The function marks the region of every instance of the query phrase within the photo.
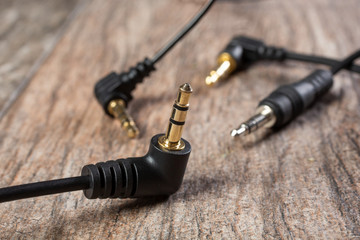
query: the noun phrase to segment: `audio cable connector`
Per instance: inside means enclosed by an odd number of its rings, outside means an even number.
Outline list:
[[[107,115],[113,118],[118,118],[122,124],[123,128],[127,131],[127,135],[132,138],[137,136],[139,131],[130,115],[126,111],[126,109],[133,98],[132,93],[138,84],[142,82],[152,72],[156,70],[155,65],[157,63],[193,28],[202,18],[208,11],[215,2],[215,0],[209,0],[204,6],[189,22],[168,43],[155,54],[153,58],[146,58],[142,61],[137,63],[136,66],[132,67],[127,71],[119,74],[115,72],[110,73],[97,82],[94,88],[94,92],[97,100]],[[117,111],[113,111],[115,107]]]
[[[303,112],[329,91],[333,84],[333,76],[341,70],[349,67],[356,58],[360,57],[360,51],[357,51],[337,64],[330,70],[316,70],[305,78],[297,82],[291,84],[283,85],[278,88],[260,102],[258,108],[257,114],[256,114],[248,120],[240,124],[239,127],[231,131],[231,136],[245,136],[263,127],[270,128],[280,128],[288,123]]]
[[[340,63],[341,61],[323,57],[292,52],[280,47],[270,46],[259,40],[241,35],[233,38],[230,42],[219,55],[217,59],[217,66],[216,70],[211,71],[209,76],[204,79],[207,86],[212,86],[221,81],[226,79],[230,75],[235,72],[244,70],[259,61],[264,60],[277,61],[292,60],[326,65],[332,67]],[[345,68],[354,72],[360,73],[360,66],[353,64],[351,64]]]
[[[209,76],[207,77],[206,77],[205,81],[208,86],[212,86],[220,80],[227,77],[237,68],[237,65],[235,60],[229,53],[225,52],[224,52],[219,55],[219,56],[217,60],[218,66],[216,70],[210,72]]]
[[[276,117],[273,110],[269,106],[265,105],[260,105],[257,109],[256,114],[248,120],[240,125],[237,129],[233,129],[231,132],[231,136],[234,137],[236,136],[247,135],[255,131],[259,128],[264,127],[270,128],[274,125],[276,121]]]
[[[235,36],[230,42],[220,53],[217,59],[217,68],[215,71],[211,71],[209,76],[205,80],[206,85],[211,86],[215,85],[222,80],[227,78],[228,76],[237,71],[244,70],[252,64],[261,59],[258,53],[259,49],[261,49],[265,46],[263,42],[256,39],[251,38],[243,36]]]
[[[190,84],[186,83],[180,87],[177,98],[174,103],[171,115],[167,129],[166,134],[159,138],[159,144],[161,148],[168,150],[181,150],[185,148],[185,144],[181,137],[188,109],[189,109],[189,98],[193,91]]]
[[[72,191],[83,190],[85,197],[89,199],[122,198],[134,198],[154,196],[167,196],[176,192],[181,185],[191,151],[191,147],[190,143],[181,137],[186,118],[187,112],[189,108],[189,100],[192,90],[189,84],[180,85],[178,96],[175,102],[167,130],[165,134],[158,134],[152,137],[148,152],[145,156],[140,157],[112,160],[84,166],[81,172],[81,176],[69,178],[13,186],[0,189],[0,203],[15,200]]]

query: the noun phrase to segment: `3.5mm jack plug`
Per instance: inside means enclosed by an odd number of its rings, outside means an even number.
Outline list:
[[[246,69],[257,62],[264,60],[277,61],[292,60],[326,65],[331,67],[341,63],[341,61],[336,60],[324,57],[293,52],[281,47],[270,46],[259,40],[249,37],[239,35],[241,36],[235,36],[225,48],[220,53],[217,59],[217,66],[216,70],[211,71],[209,76],[205,80],[206,85],[212,86],[226,78],[231,74],[237,71],[241,71]],[[344,68],[354,72],[360,73],[360,66],[354,64],[350,64]]]
[[[84,194],[88,199],[123,198],[132,198],[154,196],[163,196],[170,195],[176,192],[181,185],[187,164],[191,151],[191,147],[190,143],[181,137],[186,118],[187,112],[189,108],[189,100],[192,90],[190,84],[185,84],[179,87],[178,95],[173,108],[166,134],[158,134],[152,137],[148,152],[145,156],[139,157],[113,160],[86,165],[82,169],[81,176],[55,180],[27,184],[3,188],[0,189],[0,203],[10,201],[27,198],[72,191],[83,190]]]
[[[264,43],[258,40],[243,36],[235,36],[225,48],[226,49],[222,50],[217,59],[217,66],[216,70],[210,72],[210,74],[205,80],[206,85],[211,86],[217,83],[221,80],[227,78],[231,74],[236,71],[245,69],[252,64],[257,61],[260,57],[258,53],[260,49],[261,49],[265,46]]]
[[[126,109],[133,98],[132,94],[137,85],[143,82],[144,79],[150,75],[150,73],[156,70],[155,65],[193,28],[202,18],[208,11],[215,2],[215,0],[208,0],[207,2],[198,13],[180,31],[162,48],[157,52],[155,54],[153,58],[146,58],[132,67],[127,71],[122,72],[119,74],[115,72],[111,72],[97,82],[95,86],[94,91],[96,98],[106,114],[113,118],[118,118],[126,131],[128,136],[132,138],[137,136],[139,131],[136,126],[134,121],[126,111]]]
[[[266,127],[279,128],[288,123],[303,112],[313,104],[321,97],[329,91],[333,84],[333,76],[343,69],[347,69],[353,65],[354,60],[360,57],[360,50],[357,50],[352,54],[336,64],[332,66],[331,70],[316,70],[305,78],[297,82],[290,84],[281,86],[260,102],[258,109],[258,113],[242,124],[238,128],[231,131],[231,136],[235,137],[236,136],[246,135],[251,133],[262,127]]]
[[[248,120],[244,122],[237,128],[231,131],[231,136],[245,136],[263,127],[270,128],[278,128],[286,124],[304,111],[314,103],[330,89],[333,83],[333,74],[327,70],[317,70],[302,80],[292,84],[281,86],[270,94],[269,96],[260,101],[257,114],[252,117]]]
[[[177,98],[174,104],[168,126],[165,135],[159,138],[159,144],[163,149],[175,151],[173,150],[181,150],[185,148],[185,144],[181,137],[188,109],[189,109],[189,98],[193,91],[190,84],[186,83],[180,87]]]

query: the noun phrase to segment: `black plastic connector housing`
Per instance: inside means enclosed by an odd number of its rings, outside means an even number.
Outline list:
[[[109,116],[113,117],[108,111],[108,104],[113,100],[118,99],[122,99],[126,105],[132,100],[132,92],[135,88],[138,83],[142,82],[145,77],[149,76],[150,72],[155,70],[153,63],[150,59],[146,58],[145,57],[144,61],[140,62],[134,67],[133,67],[127,72],[119,74],[112,72],[97,82],[94,89],[95,95],[98,101],[105,111]]]
[[[333,84],[333,75],[330,71],[326,70],[316,70],[305,78],[295,83],[281,86],[260,102],[259,106],[266,105],[270,107],[273,111],[276,117],[276,121],[273,127],[277,128],[284,125],[293,119],[300,114],[314,103],[330,89]]]
[[[250,38],[243,36],[235,36],[230,42],[221,53],[227,53],[232,56],[232,57],[236,62],[236,66],[237,66],[236,70],[243,70],[247,68],[254,62],[258,60],[258,49],[264,46],[265,46],[263,42],[255,39]]]
[[[182,139],[185,144],[185,149],[178,151],[169,151],[161,149],[158,143],[158,138],[164,134],[158,134],[151,139],[148,153],[144,157],[121,159],[114,161],[101,162],[94,165],[87,165],[83,167],[81,176],[89,176],[90,180],[90,187],[84,191],[85,196],[90,199],[101,198],[129,198],[153,196],[166,196],[175,193],[181,185],[191,150],[191,145],[186,140]]]
[[[267,46],[262,41],[252,38],[244,36],[235,36],[230,42],[221,53],[229,53],[236,62],[236,71],[242,70],[246,69],[256,62],[260,60],[278,60],[280,61],[285,59],[285,54],[286,54],[285,50],[281,48],[271,47]]]

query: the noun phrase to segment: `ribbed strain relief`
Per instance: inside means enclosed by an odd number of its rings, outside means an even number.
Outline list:
[[[316,93],[316,98],[318,98],[327,93],[332,86],[333,84],[333,74],[328,70],[316,70],[309,76],[302,81],[307,82],[313,85],[315,89]]]
[[[142,82],[145,77],[149,76],[151,72],[155,70],[155,68],[151,60],[145,57],[144,61],[137,63],[136,67],[131,67],[127,73],[125,73],[125,75],[122,80],[125,85],[124,87],[125,87],[127,91],[131,91],[134,90],[137,84]]]
[[[310,107],[313,104],[323,95],[330,89],[333,83],[332,73],[327,70],[316,70],[305,78],[300,81],[290,84],[281,86],[260,102],[260,105],[266,105],[270,107],[274,112],[276,116],[276,120],[275,127],[279,127],[285,124],[300,114],[306,109]]]
[[[276,60],[280,61],[284,60],[286,56],[286,52],[285,49],[281,48],[274,47],[270,46],[265,46],[258,49],[258,53],[261,58],[267,60]]]
[[[137,179],[138,179],[136,166],[135,164],[131,164],[127,161],[123,159],[120,159],[115,161],[113,160],[105,162],[101,162],[94,165],[93,164],[84,166],[81,175],[84,176],[90,176],[90,185],[89,189],[84,190],[84,194],[88,199],[105,198],[125,198],[133,196],[135,194],[137,186]]]
[[[114,72],[111,73],[99,80],[96,84],[94,90],[95,95],[98,101],[108,115],[112,116],[108,111],[108,105],[110,101],[117,99],[122,99],[127,105],[132,99],[132,92],[135,88],[138,83],[142,82],[144,78],[150,74],[150,72],[154,71],[155,69],[151,60],[145,57],[145,61],[140,62],[134,67],[130,68],[129,72],[121,73],[120,75]]]

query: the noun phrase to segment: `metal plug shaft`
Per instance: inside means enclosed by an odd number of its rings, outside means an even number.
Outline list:
[[[233,137],[238,136],[244,136],[249,134],[257,130],[262,127],[266,127],[268,128],[272,127],[275,123],[276,121],[276,117],[273,111],[270,107],[266,105],[261,105],[257,110],[257,114],[255,115],[245,122],[242,123],[237,129],[233,129],[231,132],[231,136]]]
[[[120,99],[115,99],[117,100],[112,100],[108,105],[108,110],[110,114],[120,121],[122,127],[127,133],[128,137],[133,138],[135,138],[139,133],[139,131],[134,121],[131,116],[130,116],[126,110],[126,106],[124,101]]]
[[[161,148],[165,150],[171,150],[169,151],[177,150],[181,150],[185,148],[185,144],[181,138],[183,129],[185,123],[187,112],[189,108],[189,98],[193,91],[190,84],[186,83],[181,85],[179,89],[177,98],[174,103],[171,115],[167,129],[165,135],[159,137],[158,142]]]
[[[233,58],[229,53],[223,52],[225,53],[220,54],[220,55],[217,60],[218,64],[218,66],[216,70],[210,72],[210,74],[205,80],[206,85],[211,86],[215,84],[220,80],[226,77],[233,72],[236,68],[236,62]]]

